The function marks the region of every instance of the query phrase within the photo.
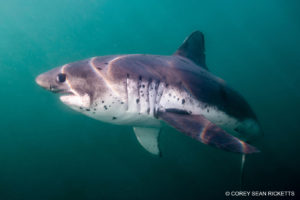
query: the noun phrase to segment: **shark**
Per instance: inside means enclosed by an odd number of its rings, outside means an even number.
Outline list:
[[[159,140],[160,131],[162,127],[169,126],[197,141],[226,151],[238,153],[244,155],[259,152],[257,148],[249,143],[262,135],[261,127],[255,114],[245,99],[222,79],[216,76],[209,71],[206,64],[205,53],[204,34],[198,30],[187,37],[173,55],[128,54],[99,56],[86,59],[59,66],[37,76],[35,80],[38,85],[47,90],[58,94],[61,101],[72,109],[97,120],[118,125],[127,125],[132,126],[137,139],[141,146],[153,155],[161,155]]]

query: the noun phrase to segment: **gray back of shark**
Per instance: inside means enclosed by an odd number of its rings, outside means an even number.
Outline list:
[[[147,150],[153,154],[160,155],[158,140],[160,129],[163,124],[167,124],[181,132],[203,143],[228,151],[246,154],[258,152],[256,148],[246,143],[261,135],[261,129],[254,113],[242,96],[232,89],[221,79],[208,72],[205,62],[204,45],[204,37],[201,32],[197,31],[190,35],[173,55],[169,56],[136,54],[130,55],[117,55],[96,57],[64,65],[42,74],[36,78],[36,82],[44,88],[53,92],[62,94],[60,97],[61,101],[73,109],[97,120],[122,125],[130,125],[134,127],[134,131],[140,144]]]

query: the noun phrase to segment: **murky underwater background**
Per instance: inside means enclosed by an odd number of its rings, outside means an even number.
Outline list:
[[[266,0],[239,1],[161,0],[144,1],[132,0],[54,0],[50,1],[30,0],[0,1],[0,100],[1,104],[0,127],[0,200],[11,200],[112,199],[225,199],[224,191],[239,190],[240,162],[240,155],[224,152],[199,143],[170,128],[163,131],[160,141],[163,158],[156,158],[145,151],[138,143],[130,127],[115,126],[90,119],[69,109],[60,102],[56,96],[39,88],[34,81],[35,76],[51,68],[70,62],[98,55],[130,53],[172,54],[187,36],[194,30],[200,30],[205,33],[207,62],[210,71],[224,79],[247,99],[257,114],[265,132],[264,138],[254,144],[263,152],[247,157],[245,168],[245,190],[295,190],[299,187],[300,113],[300,92],[299,88],[300,68],[300,1]]]

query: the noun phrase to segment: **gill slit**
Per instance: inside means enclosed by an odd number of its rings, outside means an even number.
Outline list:
[[[161,99],[163,95],[165,89],[165,85],[166,85],[164,82],[158,81],[157,86],[156,93],[155,104],[154,109],[155,107],[154,113],[154,115],[155,117],[159,109]]]
[[[103,80],[105,84],[114,94],[114,95],[119,96],[118,92],[115,90],[109,80],[98,70],[97,69],[97,68],[94,63],[94,60],[98,57],[94,57],[90,59],[89,64],[90,66],[93,70],[98,76],[99,77]]]
[[[136,100],[138,112],[140,115],[141,111],[141,98],[140,94],[141,84],[142,78],[140,75],[138,78],[137,85],[137,89],[138,95]]]
[[[155,80],[151,79],[149,81],[148,93],[149,101],[150,115],[152,116],[154,115],[155,105],[156,92],[155,89]]]
[[[148,100],[146,101],[148,102],[147,107],[148,107],[147,112],[148,114],[152,113],[150,111],[151,107],[150,100],[151,102],[149,87],[150,89],[151,85],[152,79],[148,79],[147,90],[146,88],[147,95],[146,95]]]
[[[160,86],[160,81],[156,81],[158,82],[155,82],[155,92],[156,94],[154,98],[154,111],[153,112],[155,117],[157,114],[157,100],[159,93],[158,95],[159,84]]]
[[[123,58],[129,56],[127,55],[121,55],[123,56],[118,56],[114,58],[108,62],[108,68],[107,71],[109,75],[111,72],[112,65],[119,60]]]
[[[77,96],[82,96],[74,90],[70,82],[69,81],[67,75],[66,77],[66,81],[65,81],[69,88],[71,92]],[[69,64],[64,64],[66,65],[63,65],[61,69],[61,73],[65,74],[65,69],[68,65],[69,67]]]
[[[126,95],[126,109],[128,112],[129,108],[129,92],[128,85],[129,79],[128,81],[129,77],[129,74],[127,74],[126,77],[126,83],[125,87],[126,93],[125,91]]]
[[[146,111],[148,115],[150,112],[150,106],[149,91],[149,84],[150,84],[148,79],[147,89],[146,90],[146,94],[143,94],[146,96],[146,100],[147,110]]]

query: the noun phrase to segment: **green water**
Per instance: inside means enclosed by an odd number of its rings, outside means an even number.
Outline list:
[[[299,187],[300,115],[300,92],[299,88],[300,66],[300,5],[298,1],[269,0],[261,1],[257,0],[247,1],[232,0],[228,1],[164,0],[143,1],[133,0],[54,0],[50,1],[30,0],[0,1],[0,97],[1,101],[0,132],[0,200],[6,200],[115,199],[225,199],[224,191],[239,190],[239,174],[240,156],[215,149],[199,143],[171,129],[166,129],[161,135],[162,158],[157,158],[149,154],[138,144],[130,127],[115,126],[90,119],[65,107],[56,96],[39,88],[34,81],[35,76],[58,65],[98,55],[130,53],[172,54],[181,43],[185,37],[195,30],[202,30],[206,37],[207,64],[210,71],[224,79],[244,96],[257,114],[265,133],[264,138],[254,144],[263,152],[248,157],[245,167],[245,190],[295,190]]]

